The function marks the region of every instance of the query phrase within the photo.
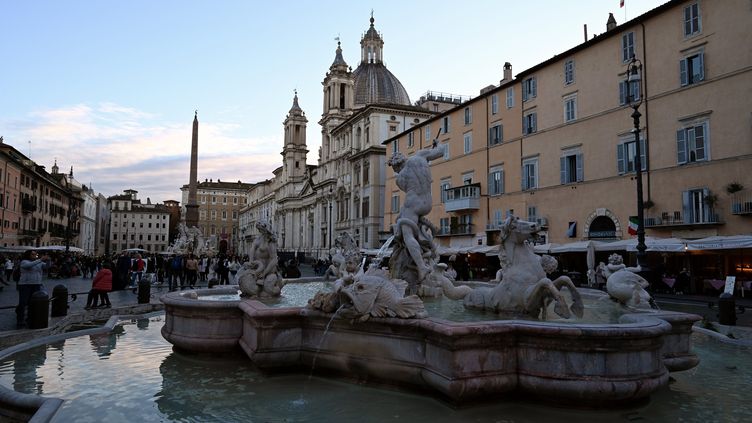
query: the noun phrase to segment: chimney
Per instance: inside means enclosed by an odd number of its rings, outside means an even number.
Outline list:
[[[584,24],[583,31],[584,29],[584,41],[586,42],[588,41],[588,37],[587,24]]]
[[[607,31],[609,31],[613,29],[617,26],[613,13],[609,13],[609,16],[607,22]]]
[[[512,79],[512,66],[509,62],[505,62],[504,66],[503,67],[503,78],[500,82],[502,83],[506,81],[511,81]]]

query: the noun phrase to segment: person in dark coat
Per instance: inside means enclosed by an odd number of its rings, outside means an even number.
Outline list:
[[[113,290],[123,290],[130,281],[129,278],[129,273],[131,266],[131,259],[124,251],[117,259],[115,272],[113,280]]]

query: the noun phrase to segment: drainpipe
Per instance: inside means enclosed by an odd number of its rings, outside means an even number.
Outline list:
[[[648,81],[647,74],[648,66],[646,46],[647,46],[645,34],[645,26],[643,22],[640,23],[642,29],[643,65],[642,76],[644,83],[644,102],[643,102],[645,110],[644,118],[645,126],[644,132],[646,141],[645,146],[645,155],[647,163],[646,170],[646,175],[647,199],[651,200],[651,178],[649,154],[650,149],[649,145],[650,141],[649,133],[648,92]]]
[[[486,170],[485,174],[486,182],[488,185],[490,166],[490,147],[488,143],[490,127],[489,126],[489,112],[488,95],[485,99],[486,111],[486,129],[485,134],[486,140],[485,144],[486,156]],[[490,216],[490,197],[489,192],[490,186],[487,186],[486,205],[486,213],[487,211],[486,220],[487,224],[491,221]],[[488,235],[486,232],[486,245],[488,245]]]

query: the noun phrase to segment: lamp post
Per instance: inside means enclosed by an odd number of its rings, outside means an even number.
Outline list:
[[[634,112],[630,115],[633,119],[634,127],[633,131],[635,136],[635,161],[637,200],[637,236],[638,242],[636,247],[637,251],[637,263],[643,269],[647,267],[644,222],[644,208],[641,153],[640,136],[640,120],[641,114],[638,109],[642,103],[641,82],[642,62],[633,55],[631,60],[628,65],[626,87],[626,100]]]

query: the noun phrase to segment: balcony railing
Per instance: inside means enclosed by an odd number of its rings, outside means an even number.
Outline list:
[[[663,212],[658,216],[651,216],[645,217],[644,225],[646,228],[698,226],[705,225],[717,225],[724,224],[723,215],[723,209],[716,207],[711,209],[706,213],[700,213],[695,216],[685,216],[681,211]]]
[[[457,225],[444,226],[440,227],[437,236],[465,235],[474,235],[474,229],[473,231],[474,224],[455,224]]]
[[[22,212],[25,213],[31,213],[35,211],[36,211],[36,207],[35,202],[30,199],[22,199],[21,204]]]
[[[735,215],[752,215],[752,191],[746,191],[734,193],[731,200],[731,213]]]
[[[446,189],[443,194],[444,194],[445,204],[444,202],[445,212],[449,212],[465,210],[476,210],[480,208],[480,183],[476,184],[469,184],[458,187]]]

